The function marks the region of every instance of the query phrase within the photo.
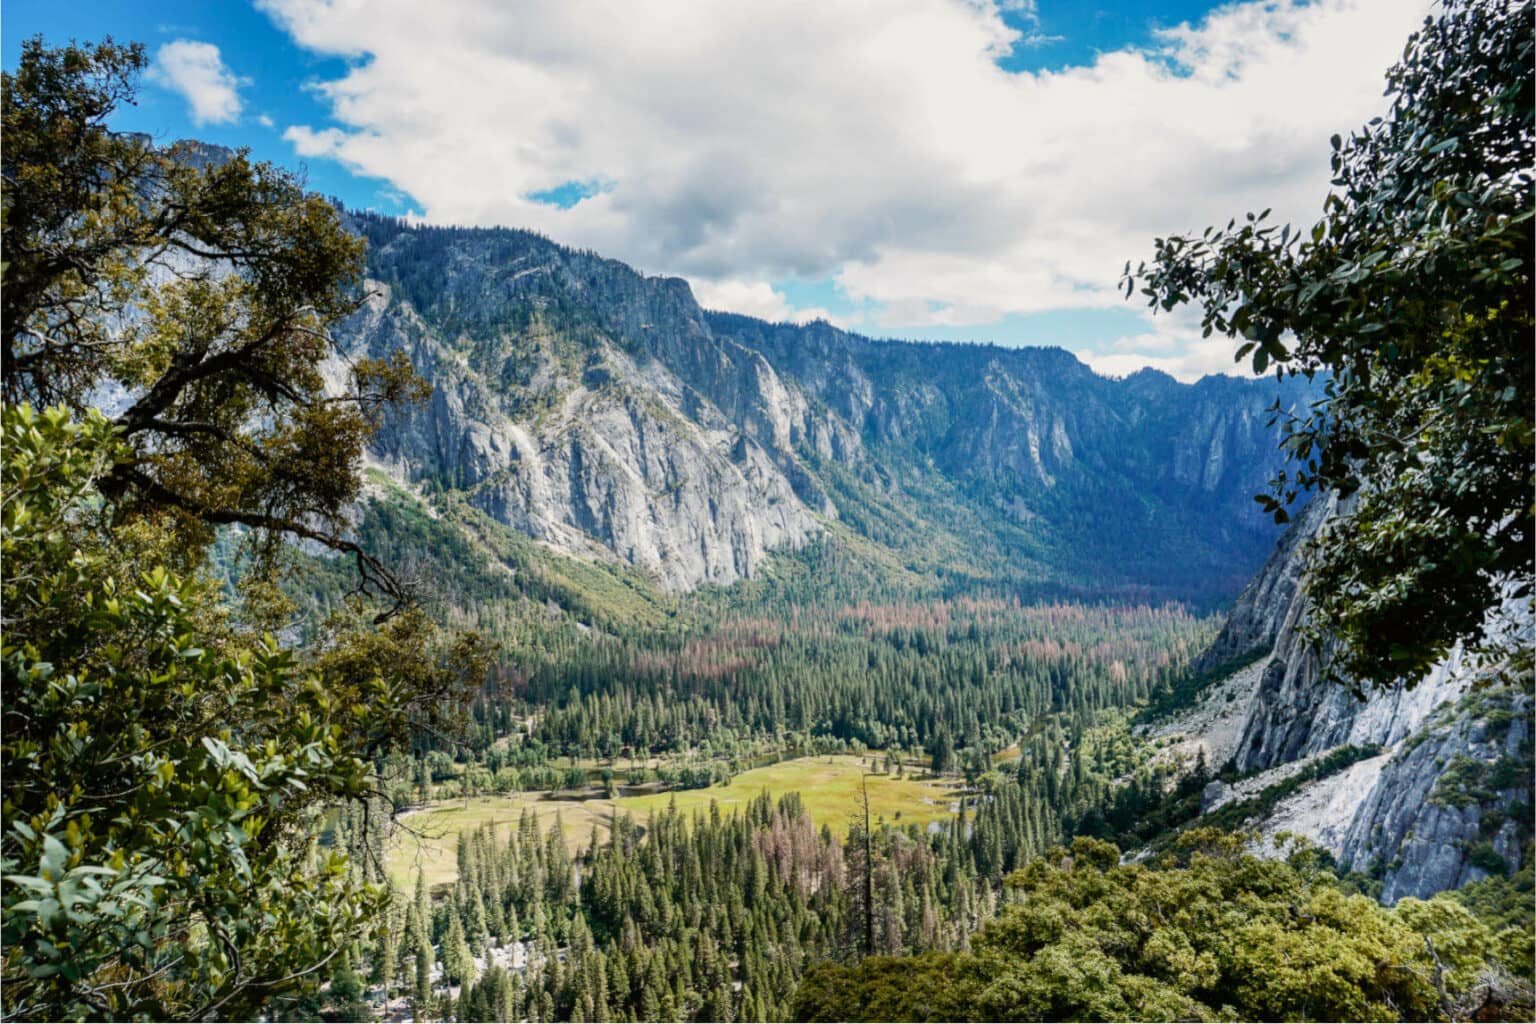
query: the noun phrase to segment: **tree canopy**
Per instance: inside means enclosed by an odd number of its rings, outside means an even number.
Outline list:
[[[43,414],[8,406],[4,413],[4,745],[4,923],[6,1016],[23,1019],[103,1018],[147,1014],[159,1018],[250,1014],[287,976],[301,977],[368,924],[384,893],[350,884],[343,857],[310,854],[301,830],[313,826],[318,800],[362,794],[369,774],[321,683],[271,640],[239,637],[209,582],[181,578],[163,568],[168,535],[150,530],[115,537],[105,528],[93,478],[113,463],[119,441],[99,413],[74,422],[60,409]]]
[[[106,44],[49,49],[32,39],[3,81],[3,435],[0,439],[3,706],[0,710],[0,792],[3,796],[0,1008],[8,1019],[232,1019],[269,1012],[274,996],[345,974],[345,952],[382,921],[387,892],[366,833],[354,860],[339,843],[316,843],[339,806],[374,808],[380,760],[418,731],[459,713],[486,675],[489,651],[472,635],[441,635],[380,562],[338,532],[360,491],[359,458],[380,405],[422,393],[403,361],[345,364],[333,350],[326,329],[355,305],[360,246],[333,209],[280,170],[184,145],[162,150],[105,126],[114,107],[130,99],[143,49]],[[266,633],[284,618],[271,570],[286,538],[306,538],[356,557],[364,588],[383,593],[384,610],[360,597],[328,619],[302,652]],[[245,526],[258,569],[239,609],[207,569],[216,529]]]
[[[1466,1019],[1473,1012],[1513,1018],[1529,1009],[1530,990],[1508,972],[1525,972],[1520,928],[1494,933],[1451,896],[1405,901],[1392,910],[1341,888],[1308,847],[1297,848],[1287,860],[1265,860],[1244,852],[1245,838],[1206,828],[1185,833],[1176,852],[1152,864],[1121,864],[1118,847],[1082,836],[1009,876],[1010,902],[972,938],[969,954],[867,959],[855,967],[828,963],[809,970],[792,1006],[799,1020],[1308,1020]]]
[[[1287,418],[1285,445],[1294,460],[1259,500],[1283,522],[1286,505],[1305,489],[1331,490],[1354,499],[1315,543],[1308,587],[1320,631],[1336,639],[1335,666],[1355,680],[1385,684],[1418,677],[1457,641],[1482,635],[1485,615],[1511,584],[1528,593],[1533,567],[1533,325],[1532,254],[1533,108],[1531,2],[1444,0],[1387,76],[1390,110],[1347,137],[1332,136],[1333,189],[1310,232],[1269,224],[1266,212],[1200,234],[1157,239],[1155,260],[1125,274],[1127,296],[1138,286],[1156,310],[1197,302],[1205,329],[1238,338],[1237,359],[1251,358],[1253,371],[1326,377],[1326,397],[1307,412]]]
[[[401,586],[381,563],[341,536],[344,511],[358,496],[360,455],[382,404],[425,394],[404,358],[347,362],[335,351],[327,330],[359,303],[363,242],[343,228],[337,210],[285,170],[189,142],[158,149],[147,137],[113,131],[107,121],[132,95],[145,59],[142,46],[111,43],[50,49],[36,37],[24,43],[18,68],[3,76],[4,292],[0,305],[0,377],[6,402],[72,408],[105,407],[126,448],[100,481],[121,517],[151,514],[168,519],[197,553],[221,524],[249,526],[257,554],[271,556],[284,537],[305,537],[356,557],[364,587],[403,600]]]

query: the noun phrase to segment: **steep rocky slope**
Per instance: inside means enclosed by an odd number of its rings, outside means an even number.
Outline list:
[[[427,228],[356,214],[351,221],[370,243],[368,303],[339,334],[352,355],[405,351],[435,389],[430,405],[390,420],[374,446],[375,461],[402,482],[461,493],[492,518],[562,552],[624,562],[671,591],[752,577],[772,551],[795,549],[828,529],[849,529],[888,553],[891,563],[963,581],[1066,587],[1079,593],[1218,601],[1237,589],[1273,541],[1274,531],[1250,500],[1277,460],[1267,408],[1302,396],[1299,386],[1214,377],[1191,387],[1152,372],[1108,381],[1062,350],[876,342],[823,325],[779,325],[700,310],[684,281],[644,276],[621,264],[520,231]]]
[[[1532,703],[1529,694],[1503,689],[1472,694],[1442,708],[1430,721],[1395,746],[1340,839],[1337,855],[1342,864],[1379,867],[1384,885],[1382,897],[1387,902],[1465,885],[1496,871],[1514,871],[1529,854],[1531,781]]]
[[[532,316],[515,362],[471,345],[454,345],[382,282],[372,281],[369,303],[348,326],[356,350],[380,354],[402,348],[434,388],[428,406],[391,421],[374,442],[374,456],[401,479],[430,480],[436,487],[460,490],[492,517],[562,551],[620,559],[648,573],[662,588],[675,589],[748,577],[771,549],[796,546],[821,529],[814,512],[835,516],[835,510],[811,492],[797,494],[793,480],[805,478],[789,455],[758,440],[773,429],[740,409],[744,428],[656,363],[641,367],[630,354],[604,340],[595,341],[580,360],[573,359],[557,335]]]
[[[798,327],[714,312],[707,317],[715,330],[765,354],[771,363],[861,431],[869,447],[890,459],[936,468],[992,515],[1036,531],[1045,549],[1082,576],[1094,576],[1110,563],[1131,579],[1168,581],[1177,576],[1189,588],[1199,579],[1229,594],[1242,585],[1231,569],[1271,546],[1277,533],[1250,500],[1266,484],[1278,461],[1269,406],[1299,401],[1308,391],[1301,382],[1247,381],[1213,376],[1188,386],[1148,369],[1119,381],[1098,377],[1067,351],[873,341],[821,323]]]
[[[1385,902],[1458,887],[1500,871],[1513,871],[1531,854],[1532,716],[1528,654],[1534,637],[1529,599],[1511,596],[1489,614],[1494,625],[1492,651],[1474,655],[1458,647],[1423,679],[1359,697],[1325,673],[1326,649],[1312,648],[1302,633],[1310,608],[1303,592],[1306,543],[1337,506],[1328,499],[1317,499],[1304,511],[1261,572],[1240,596],[1224,629],[1201,663],[1207,671],[1254,657],[1257,661],[1213,683],[1188,711],[1155,731],[1177,741],[1170,749],[1188,758],[1201,749],[1212,763],[1228,762],[1244,779],[1234,786],[1212,785],[1205,811],[1249,798],[1335,751],[1352,748],[1375,753],[1298,787],[1249,824],[1270,836],[1285,830],[1307,836],[1329,851],[1340,864],[1379,878]]]

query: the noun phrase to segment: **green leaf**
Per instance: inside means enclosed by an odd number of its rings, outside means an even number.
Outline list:
[[[63,878],[69,856],[67,848],[51,834],[44,834],[43,839],[43,852],[40,862],[40,875],[51,882],[56,882]]]

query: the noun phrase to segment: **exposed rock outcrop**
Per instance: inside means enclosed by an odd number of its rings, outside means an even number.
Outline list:
[[[1280,538],[1263,568],[1241,592],[1216,639],[1192,666],[1195,672],[1210,671],[1274,648],[1290,617],[1299,613],[1302,606],[1295,600],[1305,569],[1306,544],[1336,507],[1336,501],[1330,497],[1321,497],[1307,502],[1291,526]]]
[[[1379,877],[1386,903],[1455,888],[1499,870],[1515,870],[1529,854],[1531,831],[1532,700],[1509,660],[1533,644],[1530,600],[1511,589],[1502,605],[1490,611],[1491,650],[1474,657],[1459,645],[1423,679],[1358,697],[1323,671],[1327,651],[1314,648],[1302,632],[1310,609],[1303,590],[1306,544],[1338,505],[1318,498],[1303,512],[1262,571],[1238,599],[1226,625],[1199,664],[1213,669],[1261,651],[1260,660],[1207,689],[1225,695],[1215,714],[1200,716],[1202,701],[1160,732],[1181,732],[1182,748],[1230,751],[1231,765],[1248,777],[1202,804],[1202,812],[1258,793],[1296,773],[1302,764],[1347,745],[1381,750],[1334,774],[1308,781],[1253,823],[1265,835],[1288,831],[1307,836],[1344,864]],[[1233,745],[1235,721],[1242,721]]]
[[[765,417],[756,429],[744,430],[656,362],[645,365],[604,337],[593,341],[583,361],[572,364],[552,340],[500,360],[485,360],[456,348],[382,282],[369,282],[374,296],[345,331],[355,351],[380,355],[402,348],[434,386],[429,404],[391,419],[375,440],[375,457],[403,478],[426,478],[460,490],[493,518],[565,552],[622,559],[651,575],[665,589],[683,589],[710,582],[727,583],[752,576],[771,550],[799,545],[821,530],[816,514],[835,515],[835,510],[803,483],[797,492],[792,451],[767,448],[757,437],[774,437],[766,412],[741,414]],[[497,386],[511,374],[523,378],[516,390]]]
[[[370,301],[339,333],[349,354],[383,356],[403,350],[435,389],[429,406],[392,418],[378,435],[371,458],[402,482],[459,491],[496,520],[567,553],[625,561],[672,591],[755,576],[769,553],[802,545],[840,517],[881,544],[926,549],[942,529],[950,551],[986,550],[959,571],[1004,582],[1022,577],[1089,593],[1208,599],[1234,590],[1272,541],[1273,530],[1248,499],[1275,462],[1274,435],[1263,410],[1302,392],[1277,382],[1211,378],[1191,387],[1157,374],[1101,379],[1067,351],[871,341],[824,325],[773,324],[700,310],[685,281],[641,275],[625,265],[521,231],[431,228],[355,213],[351,224],[369,240]]]
[[[1405,896],[1419,896],[1475,882],[1495,871],[1512,870],[1522,864],[1522,840],[1528,839],[1531,790],[1532,701],[1528,695],[1506,689],[1473,695],[1445,708],[1388,759],[1334,850],[1340,862],[1380,873],[1383,883],[1382,901],[1393,903]]]

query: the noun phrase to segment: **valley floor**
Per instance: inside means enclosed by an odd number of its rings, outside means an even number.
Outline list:
[[[525,814],[532,815],[541,834],[558,827],[570,854],[607,839],[617,819],[629,815],[641,826],[654,814],[674,805],[683,815],[734,814],[765,792],[775,799],[797,792],[816,826],[827,825],[838,838],[863,814],[863,789],[867,787],[871,823],[929,826],[952,817],[958,810],[965,786],[961,779],[936,777],[904,764],[900,777],[884,770],[882,757],[839,754],[796,758],[744,772],[725,785],[694,789],[645,792],[655,787],[621,787],[621,796],[610,800],[593,791],[487,796],[442,800],[400,813],[386,845],[386,865],[392,884],[409,893],[419,872],[429,888],[456,882],[458,875],[456,852],[458,836],[490,826],[502,838],[519,826]]]

